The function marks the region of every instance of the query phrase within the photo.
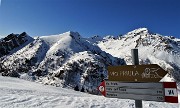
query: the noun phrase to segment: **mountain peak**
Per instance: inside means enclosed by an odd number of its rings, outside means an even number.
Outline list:
[[[69,31],[62,34],[66,34],[72,37],[73,38],[80,38],[80,34],[77,32],[71,31]]]
[[[130,32],[138,33],[142,33],[141,32],[147,33],[149,31],[148,28],[140,28],[136,29]]]
[[[139,28],[137,29],[136,29],[127,33],[126,36],[129,37],[135,37],[139,35],[143,35],[150,34],[149,30],[146,28]]]
[[[136,29],[134,30],[144,31],[148,31],[148,28],[143,27],[141,28]]]

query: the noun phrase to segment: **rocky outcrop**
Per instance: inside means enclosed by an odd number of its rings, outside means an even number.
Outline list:
[[[18,47],[27,41],[29,40],[26,38],[28,36],[26,32],[24,32],[18,35],[19,34],[13,34],[13,33],[8,35],[8,36],[1,40],[0,43],[0,57],[1,57],[8,54],[14,49]]]

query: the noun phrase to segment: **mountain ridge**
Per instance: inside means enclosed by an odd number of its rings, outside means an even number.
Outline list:
[[[48,36],[40,36],[35,38],[30,42],[22,47],[20,44],[19,50],[10,54],[8,54],[0,58],[0,74],[4,76],[11,76],[46,84],[57,86],[74,88],[78,88],[78,90],[82,90],[89,93],[98,94],[96,88],[102,80],[107,79],[108,77],[107,67],[111,65],[113,66],[118,65],[128,65],[132,64],[131,49],[137,48],[139,51],[139,58],[140,64],[157,64],[164,69],[169,72],[172,78],[164,78],[169,80],[178,82],[180,81],[178,69],[180,68],[180,58],[179,60],[180,52],[180,40],[171,36],[164,36],[150,32],[147,28],[139,28],[125,34],[116,37],[112,36],[107,36],[103,38],[97,35],[89,38],[85,38],[81,36],[78,32],[69,31],[61,34]]]

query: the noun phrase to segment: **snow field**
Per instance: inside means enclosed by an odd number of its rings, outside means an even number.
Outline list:
[[[107,98],[102,96],[98,96],[80,92],[77,92],[73,90],[69,89],[44,85],[33,82],[26,81],[22,79],[18,79],[9,77],[4,77],[0,76],[0,94],[1,92],[0,101],[0,108],[133,108],[135,107],[134,102],[134,100],[125,99]],[[178,108],[179,104],[166,103],[162,102],[143,101],[143,108]]]

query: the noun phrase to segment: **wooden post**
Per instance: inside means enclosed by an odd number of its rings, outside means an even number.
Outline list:
[[[135,65],[139,65],[139,60],[138,53],[138,49],[131,49],[132,60],[132,64]],[[135,100],[135,108],[142,108],[142,100]]]

